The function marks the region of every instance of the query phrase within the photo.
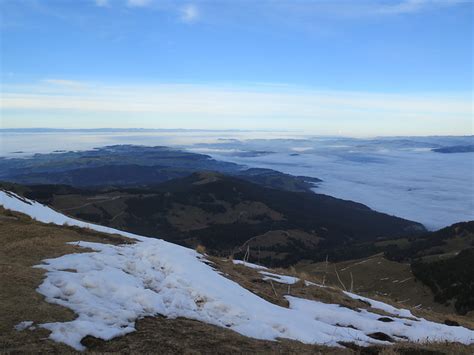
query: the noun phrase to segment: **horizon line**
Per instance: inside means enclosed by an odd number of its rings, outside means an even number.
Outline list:
[[[45,127],[31,127],[15,128],[0,128],[0,132],[39,132],[70,131],[108,132],[115,131],[125,131],[173,132],[185,131],[194,132],[269,132],[292,133],[306,133],[305,135],[309,136],[332,137],[360,138],[363,136],[352,136],[337,134],[327,134],[307,133],[306,130],[299,130],[295,129],[291,130],[271,129],[237,129],[239,128],[231,129],[209,129],[187,128],[151,128],[131,127],[127,128],[115,127],[87,128],[67,128]],[[474,137],[474,134],[447,134],[445,135],[441,134],[428,134],[424,135],[370,135],[364,136],[365,138],[390,137]]]

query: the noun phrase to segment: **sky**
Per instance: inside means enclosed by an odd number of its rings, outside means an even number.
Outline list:
[[[125,0],[0,0],[0,77],[1,81],[0,124],[2,128],[50,127],[55,128],[88,128],[111,127],[295,130],[319,134],[362,136],[385,135],[473,135],[473,2],[452,0],[337,1],[317,0],[271,1],[229,0],[211,1]]]

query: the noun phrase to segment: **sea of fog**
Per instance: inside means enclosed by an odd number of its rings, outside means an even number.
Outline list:
[[[227,131],[135,131],[0,132],[0,154],[5,157],[19,157],[39,152],[44,153],[59,150],[82,150],[106,145],[119,144],[164,145],[210,155],[216,159],[238,163],[250,167],[265,167],[296,175],[318,177],[324,181],[314,188],[316,192],[363,203],[376,210],[420,222],[430,229],[437,229],[459,221],[474,220],[474,153],[462,153],[444,154],[431,151],[438,147],[473,144],[474,137],[398,137],[363,139],[309,136],[300,133]]]

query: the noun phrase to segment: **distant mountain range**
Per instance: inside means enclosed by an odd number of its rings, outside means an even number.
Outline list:
[[[459,146],[454,146],[444,147],[432,149],[434,152],[443,153],[465,153],[474,152],[474,145],[457,145]]]
[[[246,180],[255,182],[263,186],[295,191],[309,191],[319,179],[311,177],[289,175],[274,170],[254,168],[248,169],[243,166],[232,163],[217,161],[207,155],[192,153],[160,146],[154,147],[127,145],[116,145],[85,151],[60,151],[47,154],[36,154],[30,158],[16,158],[12,159],[0,158],[0,181],[6,181],[24,184],[63,184],[82,187],[140,186],[160,183],[174,178],[183,177],[198,171],[215,171],[239,177]]]

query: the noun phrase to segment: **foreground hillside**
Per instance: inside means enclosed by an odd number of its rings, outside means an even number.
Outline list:
[[[46,302],[44,296],[37,292],[37,288],[41,285],[45,276],[45,270],[33,266],[41,264],[43,259],[52,258],[73,253],[82,253],[90,250],[80,246],[81,241],[104,243],[114,245],[121,243],[131,243],[130,239],[119,236],[101,233],[88,229],[39,223],[22,214],[0,208],[0,253],[2,277],[0,281],[0,348],[2,352],[17,352],[22,353],[41,352],[70,353],[73,348],[49,338],[50,331],[37,325],[45,323],[73,321],[77,316],[71,309],[52,303]],[[264,351],[273,352],[304,352],[323,351],[336,352],[329,348],[303,344],[298,342],[284,340],[277,342],[252,339],[226,329],[183,318],[172,319],[158,316],[142,318],[136,321],[135,327],[136,331],[125,336],[113,339],[107,342],[91,336],[85,337],[81,342],[90,350],[102,352],[157,352],[166,353],[187,352],[191,349],[197,352],[207,352],[211,349],[227,352],[243,351],[248,352]]]
[[[77,349],[91,348],[100,351],[128,350],[148,351],[157,344],[156,335],[164,351],[206,350],[227,351],[275,351],[298,352],[331,351],[328,347],[341,347],[345,351],[363,346],[376,346],[380,351],[386,345],[403,343],[395,348],[420,348],[412,342],[457,342],[467,344],[474,343],[474,332],[465,327],[444,325],[425,320],[410,312],[352,294],[325,287],[294,277],[287,276],[250,264],[235,264],[230,261],[205,257],[191,250],[159,240],[142,237],[71,219],[38,204],[10,193],[0,192],[1,204],[7,208],[26,213],[41,221],[70,226],[47,225],[32,221],[23,215],[2,210],[1,225],[3,266],[8,272],[8,287],[2,287],[2,317],[5,321],[2,343],[3,349],[28,351],[33,349],[60,350],[63,342]],[[473,348],[454,344],[449,348],[468,353]],[[421,347],[443,349],[442,345],[430,344]],[[49,340],[42,339],[50,331]],[[41,280],[45,269],[47,278]],[[75,225],[89,229],[78,229]]]

